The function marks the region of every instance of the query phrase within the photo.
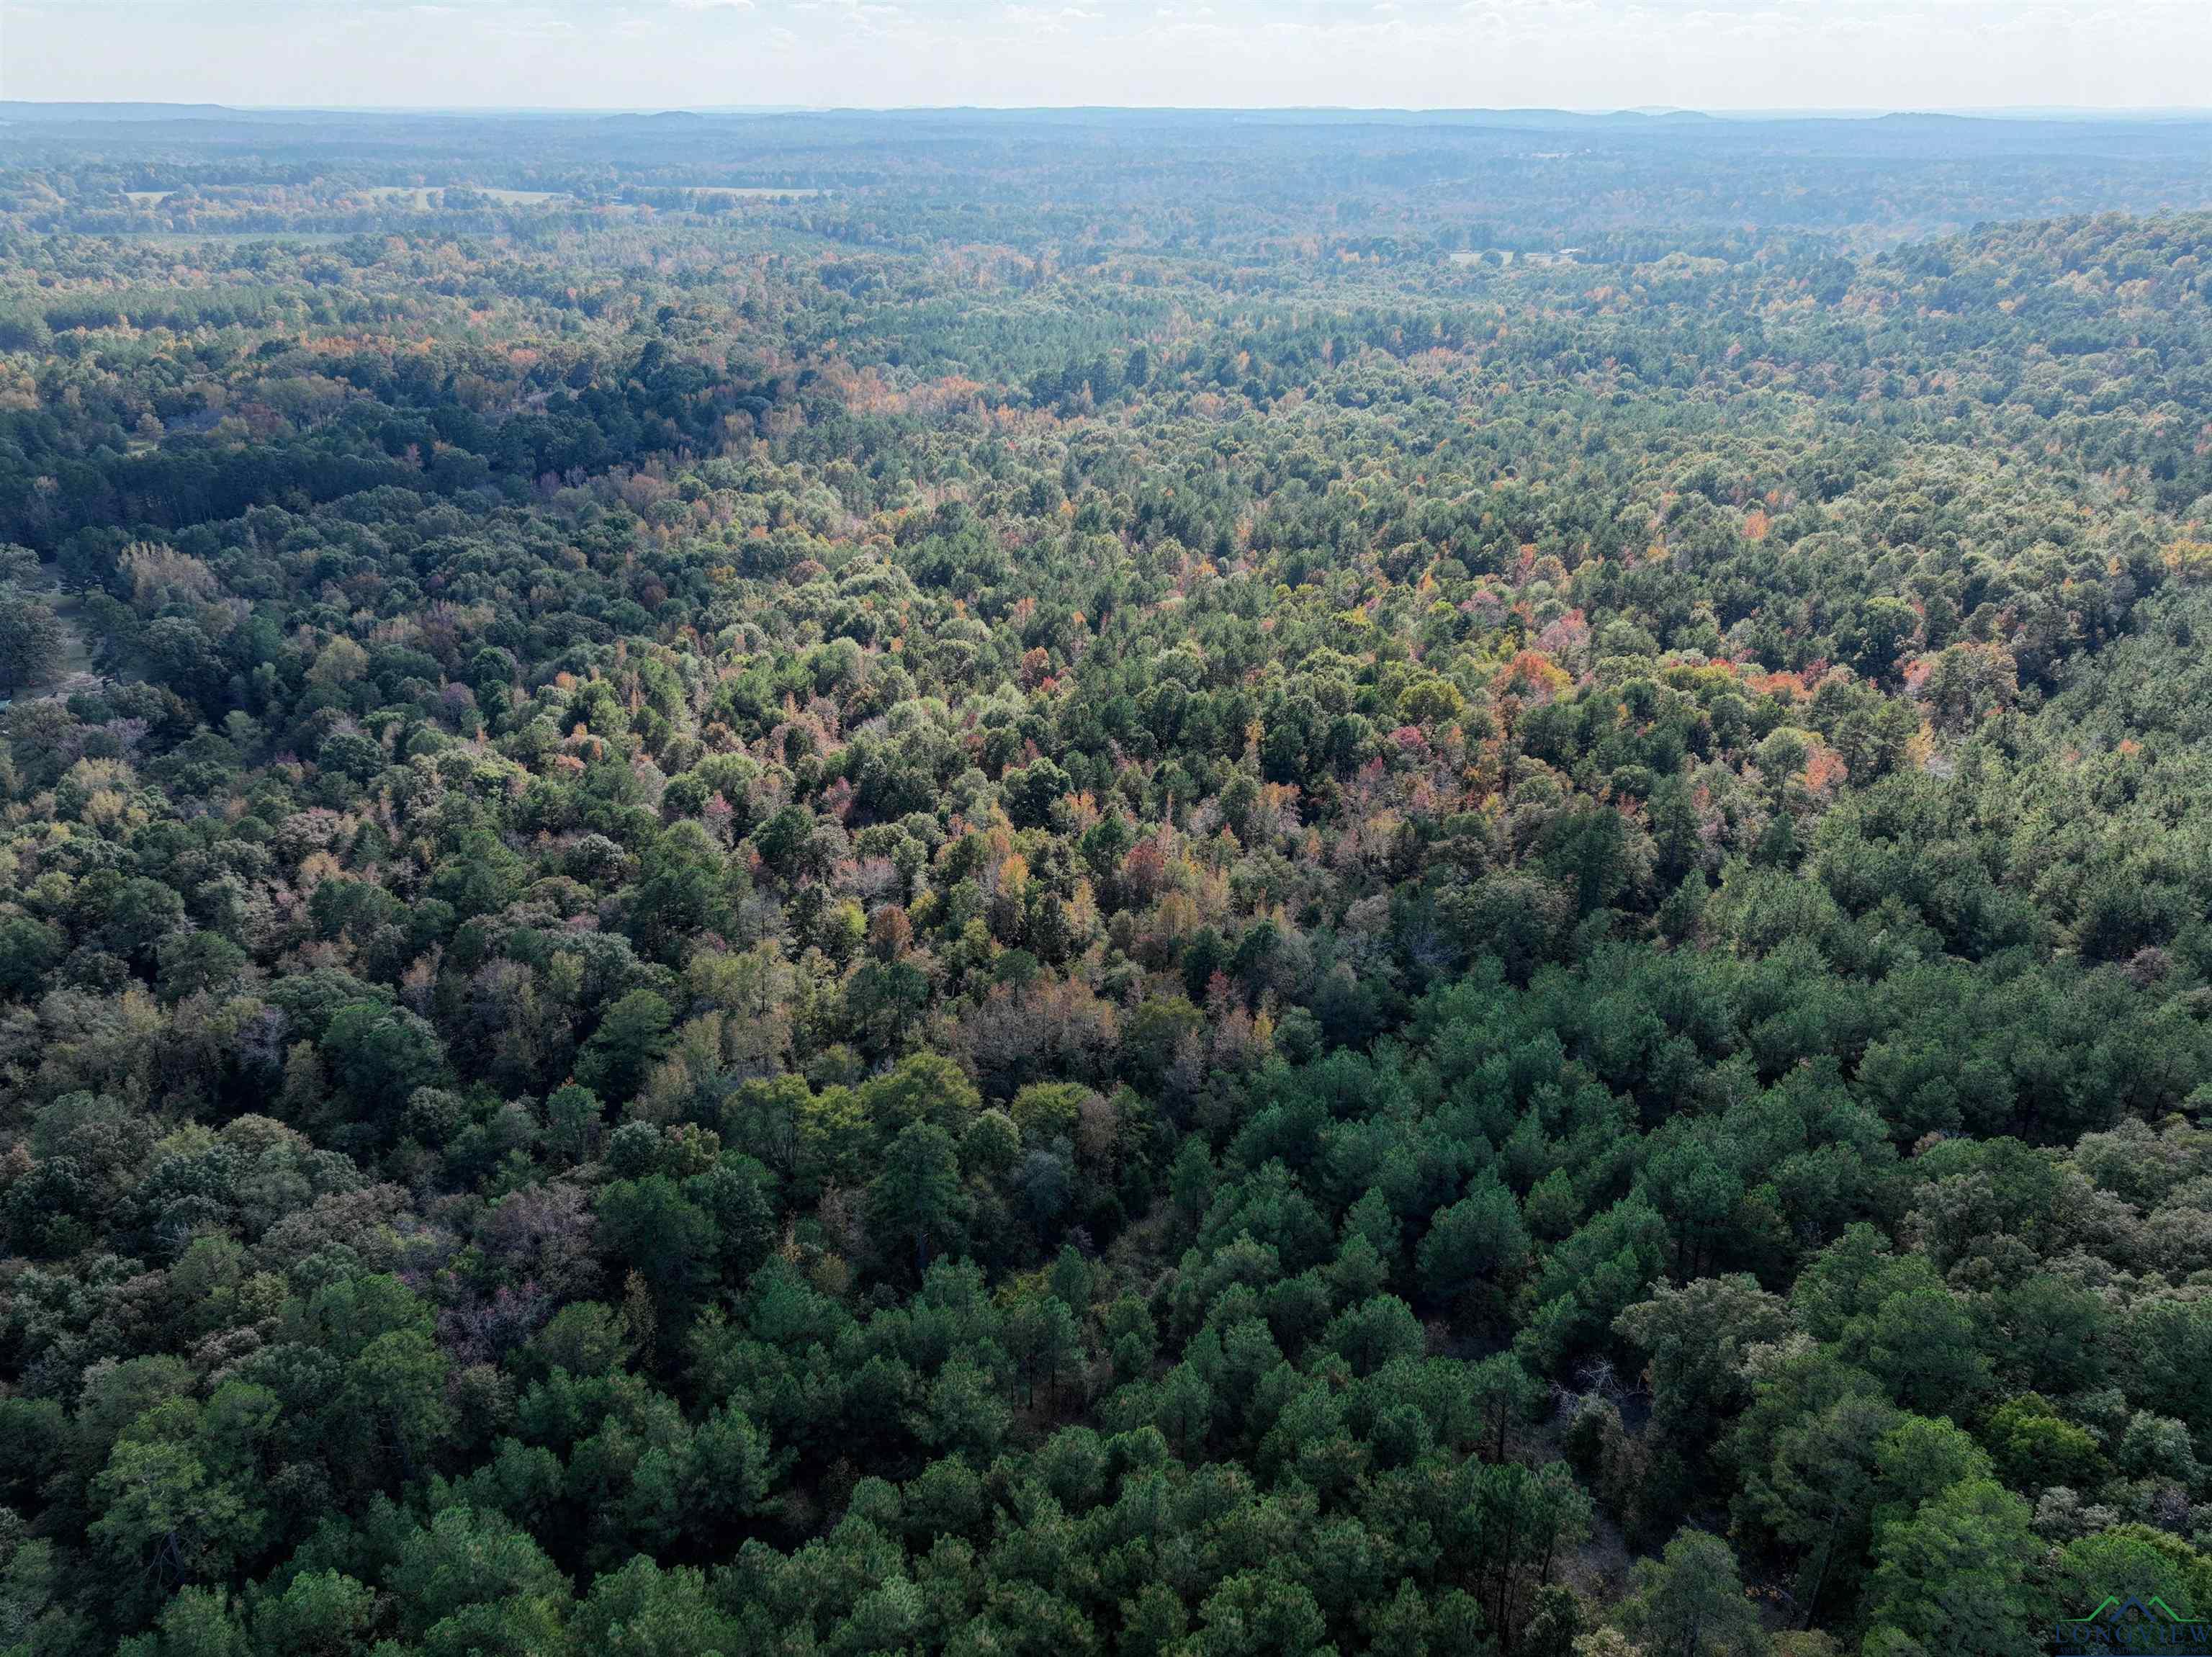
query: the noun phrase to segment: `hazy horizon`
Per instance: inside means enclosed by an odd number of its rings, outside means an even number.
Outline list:
[[[24,98],[0,94],[0,107],[46,109],[178,110],[216,109],[243,114],[331,114],[410,116],[764,116],[824,114],[1081,114],[1394,116],[1414,119],[1540,115],[1585,119],[1692,117],[1723,121],[1868,120],[1910,116],[1998,120],[2212,119],[2212,102],[2194,105],[1773,106],[1740,108],[1673,106],[1300,104],[1054,103],[775,103],[498,104],[276,102],[173,99]]]
[[[663,109],[1006,107],[1616,111],[1658,106],[1720,113],[2167,112],[2202,107],[2202,65],[2212,60],[2212,8],[2187,0],[1233,0],[1176,8],[1135,0],[1012,4],[958,0],[367,0],[341,6],[272,0],[15,0],[0,20],[0,97],[55,101],[217,103],[241,108],[595,113]]]

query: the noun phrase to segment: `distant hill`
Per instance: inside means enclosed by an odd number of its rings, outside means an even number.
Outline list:
[[[266,118],[270,112],[246,111],[211,103],[176,104],[146,102],[51,102],[0,99],[0,121],[20,124],[106,123],[127,122],[140,123],[186,120],[250,120]]]

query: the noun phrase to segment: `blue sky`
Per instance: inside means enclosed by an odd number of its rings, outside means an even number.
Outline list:
[[[2212,0],[0,0],[0,97],[366,106],[657,107],[743,105],[1111,105],[1781,108],[2170,107],[2212,104]]]

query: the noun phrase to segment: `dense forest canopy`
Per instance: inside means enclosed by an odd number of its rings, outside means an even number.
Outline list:
[[[2189,123],[1108,114],[458,119],[7,107],[0,135],[0,1652],[27,1657],[899,1653],[1196,1657],[1384,1651],[1520,1657],[2021,1657],[2114,1594],[2212,1618],[2212,128]]]

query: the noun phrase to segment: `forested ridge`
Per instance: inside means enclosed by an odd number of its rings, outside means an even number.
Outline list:
[[[0,132],[0,1653],[186,1657],[502,1653],[1460,1654],[1512,1657],[2021,1657],[2113,1593],[2212,1608],[2212,185],[2186,147],[1814,122],[1768,137],[1552,126],[924,117],[690,125],[137,128],[32,123]]]

